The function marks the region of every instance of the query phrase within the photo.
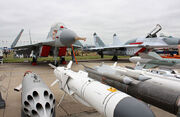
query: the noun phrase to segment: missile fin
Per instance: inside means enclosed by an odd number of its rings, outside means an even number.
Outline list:
[[[48,65],[53,68],[56,69],[57,67],[49,63]]]
[[[14,92],[15,91],[19,92],[22,88],[22,84],[18,85],[18,86],[14,88]]]
[[[145,64],[142,64],[139,62],[138,61],[134,69],[137,70],[142,70],[145,66]]]
[[[124,83],[127,84],[127,85],[132,83],[134,81],[128,77],[125,77],[123,80]]]
[[[67,69],[71,69],[72,65],[72,61],[71,60],[67,66]]]
[[[116,67],[117,66],[117,62],[116,61],[113,65],[113,67]]]
[[[50,85],[52,87],[53,86],[60,81],[57,79]]]

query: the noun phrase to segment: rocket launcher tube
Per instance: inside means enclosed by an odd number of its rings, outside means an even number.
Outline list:
[[[23,115],[27,116],[36,117],[54,117],[55,115],[55,99],[53,94],[47,86],[42,80],[39,76],[34,73],[29,72],[27,73],[26,73],[23,79],[22,84],[22,100],[21,98],[22,104],[22,111]]]

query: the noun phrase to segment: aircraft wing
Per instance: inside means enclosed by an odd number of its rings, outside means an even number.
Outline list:
[[[21,46],[14,47],[11,49],[30,49],[31,48],[40,46],[45,45],[54,46],[55,42],[54,44],[54,41],[47,41],[49,42],[44,42],[33,44]]]
[[[100,47],[96,47],[90,48],[87,50],[91,51],[102,50],[115,50],[113,49],[120,50],[126,48],[130,48],[139,47],[136,45],[122,45],[120,46],[110,46]]]
[[[118,46],[109,46],[101,47],[89,48],[88,51],[92,51],[103,50],[115,50],[113,49],[117,50],[120,50],[126,48],[138,48],[136,47],[143,48],[151,49],[158,48],[178,48],[178,46],[176,45],[122,45]]]
[[[162,48],[178,48],[178,45],[139,45],[139,47],[144,47],[148,49],[150,49],[157,48],[155,49]]]

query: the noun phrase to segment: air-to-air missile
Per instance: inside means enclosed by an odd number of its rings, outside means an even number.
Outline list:
[[[102,65],[92,68],[85,66],[85,71],[89,72],[88,73],[88,76],[95,79],[103,82],[120,90],[121,91],[126,93],[147,103],[153,105],[162,109],[178,116],[180,116],[180,107],[179,109],[180,103],[180,83],[179,79],[176,80],[168,78],[158,77],[157,78],[156,74],[152,75],[147,75],[151,73],[150,72],[146,73],[146,71],[140,70],[135,70],[127,68],[121,67],[116,67],[116,65],[110,66],[102,64]]]
[[[135,63],[139,62],[141,67],[146,69],[158,67],[158,66],[164,68],[170,68],[168,69],[175,68],[180,68],[180,59],[175,59],[163,58],[156,53],[154,52],[150,52],[146,53],[140,53],[140,58],[139,56],[135,56],[128,59],[132,62]]]
[[[30,72],[26,72],[23,79],[22,84],[21,84],[13,90],[20,91],[22,88],[21,100],[22,104],[21,117],[55,117],[55,101],[53,93],[52,93],[48,87],[42,80],[39,76],[34,73]]]
[[[75,72],[71,70],[72,62],[72,60],[67,66],[67,68],[63,67],[57,67],[50,65],[50,66],[54,68],[54,73],[57,78],[52,84],[52,86],[57,83],[59,82],[60,88],[62,90],[65,92],[60,101],[59,104],[61,103],[66,93],[67,94],[68,94],[76,100],[85,105],[89,107],[93,107],[94,108],[100,113],[106,117],[154,117],[154,113],[150,110],[146,104],[114,88],[107,85],[101,83],[89,77],[88,78],[88,73],[80,70],[79,72]]]

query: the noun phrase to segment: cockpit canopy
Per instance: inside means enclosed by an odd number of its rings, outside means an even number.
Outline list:
[[[56,23],[52,25],[49,33],[48,34],[47,39],[52,39],[54,35],[54,33],[56,33],[61,30],[66,29],[68,28],[62,23]]]
[[[55,24],[51,26],[51,30],[60,30],[64,28],[66,28],[66,26],[62,23],[55,23]]]

